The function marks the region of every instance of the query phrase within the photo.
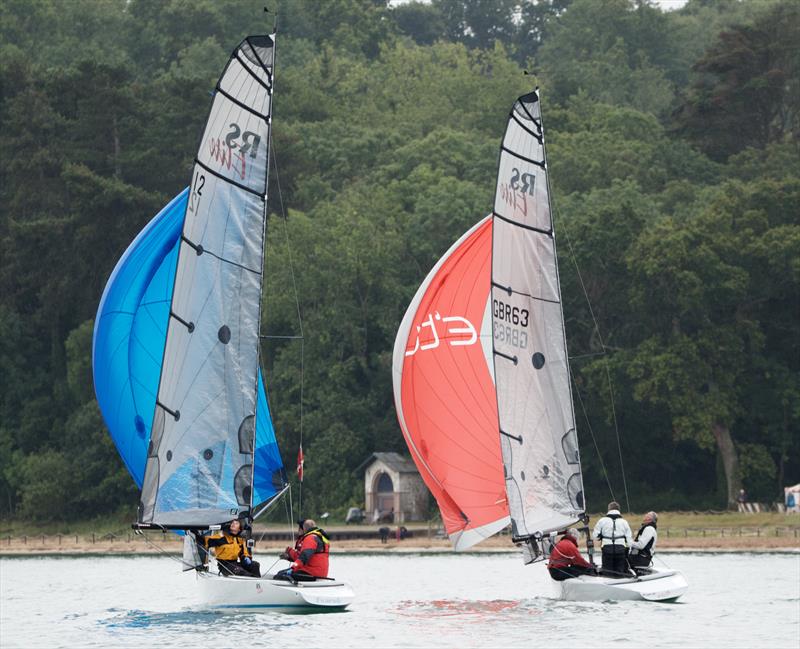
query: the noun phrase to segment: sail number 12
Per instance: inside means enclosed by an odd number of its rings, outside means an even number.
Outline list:
[[[196,171],[189,198],[189,204],[188,208],[191,213],[196,213],[199,208],[202,192],[205,182],[205,176]]]

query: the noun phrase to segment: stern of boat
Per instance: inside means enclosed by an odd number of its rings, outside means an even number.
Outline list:
[[[341,611],[351,604],[356,596],[349,584],[334,580],[321,580],[295,583],[273,579],[271,574],[260,578],[232,576],[225,577],[211,573],[198,573],[197,586],[199,593],[199,604],[204,608],[223,611],[241,611],[312,612]]]

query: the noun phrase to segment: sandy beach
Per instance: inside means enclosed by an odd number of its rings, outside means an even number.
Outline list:
[[[77,542],[75,535],[19,537],[0,539],[0,556],[52,554],[61,555],[127,555],[160,553],[181,554],[182,542],[171,535],[150,534],[147,540],[140,536],[132,534],[113,539],[78,537]],[[720,535],[718,530],[716,536],[711,536],[708,531],[705,536],[689,534],[678,536],[661,534],[657,548],[661,551],[694,552],[800,552],[800,539],[790,532],[779,536],[751,535]],[[385,544],[378,539],[356,539],[332,541],[331,553],[448,553],[454,550],[447,539],[427,538],[420,536],[398,541],[392,536]],[[469,551],[481,553],[497,553],[516,552],[515,548],[508,537],[500,536],[486,540]],[[255,553],[263,555],[277,554],[286,547],[287,541],[257,541]]]

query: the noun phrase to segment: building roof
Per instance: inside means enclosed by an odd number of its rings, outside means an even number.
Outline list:
[[[416,467],[410,458],[395,452],[374,452],[355,470],[358,472],[365,469],[375,461],[381,461],[391,469],[400,473],[419,473]]]

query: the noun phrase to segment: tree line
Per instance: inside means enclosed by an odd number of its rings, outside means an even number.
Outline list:
[[[274,141],[263,315],[266,335],[297,335],[302,317],[304,341],[269,339],[263,349],[273,414],[286,466],[292,469],[299,439],[301,367],[304,375],[305,503],[307,511],[340,510],[363,501],[363,482],[354,470],[374,450],[405,450],[391,398],[391,349],[399,321],[422,278],[456,238],[491,209],[498,147],[510,103],[537,84],[542,88],[564,304],[589,509],[628,490],[631,507],[725,507],[742,485],[757,499],[774,500],[783,484],[800,481],[798,311],[800,167],[798,140],[800,7],[790,0],[691,0],[678,11],[665,12],[647,0],[436,0],[391,6],[381,0],[285,0],[269,8],[278,16]],[[117,0],[5,0],[0,6],[0,324],[0,511],[4,517],[68,520],[120,511],[133,513],[136,491],[106,432],[93,395],[91,361],[92,323],[103,286],[121,253],[158,209],[186,185],[213,87],[230,51],[244,35],[272,29],[261,2]]]

